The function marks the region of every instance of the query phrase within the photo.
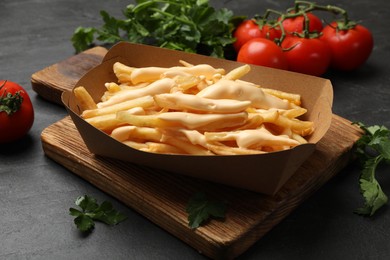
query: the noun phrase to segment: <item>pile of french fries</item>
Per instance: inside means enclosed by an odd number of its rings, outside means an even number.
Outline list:
[[[233,155],[256,154],[285,150],[307,142],[305,138],[313,132],[313,122],[300,120],[299,117],[308,111],[301,106],[300,95],[262,87],[241,79],[251,70],[249,65],[240,66],[228,72],[223,69],[204,64],[194,65],[184,61],[179,61],[180,65],[172,67],[130,67],[118,61],[112,66],[118,81],[105,83],[106,90],[100,101],[96,103],[86,89],[82,86],[75,87],[74,93],[82,111],[81,116],[92,125],[119,141],[133,148],[143,151],[155,153],[199,155]]]

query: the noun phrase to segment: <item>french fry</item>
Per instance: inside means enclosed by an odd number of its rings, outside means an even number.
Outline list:
[[[294,107],[294,108],[287,110],[282,110],[281,109],[280,114],[288,118],[296,118],[300,116],[305,114],[307,111],[307,109],[300,107]]]
[[[266,110],[268,109],[257,109],[249,110],[248,112],[252,113],[257,114],[257,113],[264,116],[265,118],[269,117],[273,119],[268,119],[265,121],[271,121],[271,122],[276,120],[276,118],[275,114],[279,114],[292,119],[292,118],[296,118],[300,116],[305,114],[308,111],[304,108],[300,107],[293,107],[295,108],[287,109],[273,109],[273,108]]]
[[[131,83],[136,84],[144,82],[153,82],[159,80],[164,72],[168,71],[170,69],[158,67],[147,67],[143,68],[135,68],[132,72],[130,78],[131,76]]]
[[[121,90],[121,88],[117,83],[113,82],[108,82],[110,83],[106,83],[105,85],[108,92],[109,93],[115,93]]]
[[[217,155],[239,155],[258,154],[262,154],[265,152],[260,150],[255,150],[242,148],[236,147],[232,147],[219,144],[208,143],[207,148],[208,146],[208,149]]]
[[[136,115],[129,113],[126,111],[121,111],[116,114],[116,120],[124,124],[127,124],[139,127],[163,128],[168,127],[172,127],[177,126],[177,124],[169,123],[168,121],[168,123],[158,118],[157,114],[153,115]]]
[[[222,142],[235,140],[239,148],[245,148],[249,149],[253,147],[260,146],[286,146],[293,147],[300,144],[298,141],[291,139],[286,136],[277,136],[272,134],[264,128],[256,129],[245,130],[226,132],[207,132],[204,134],[208,142]]]
[[[289,101],[298,106],[302,105],[301,104],[301,97],[299,94],[295,94],[289,93],[282,91],[274,89],[266,88],[261,88],[264,92],[270,94],[279,98],[288,100]]]
[[[254,129],[255,129],[259,127],[263,124],[264,120],[264,119],[261,115],[255,114],[248,114],[248,118],[247,122],[243,125],[235,129],[239,130]]]
[[[225,79],[232,80],[236,80],[241,78],[245,75],[249,73],[251,68],[249,68],[251,67],[247,64],[244,65],[239,67],[232,70],[224,76]]]
[[[133,126],[122,126],[114,129],[111,133],[111,137],[112,137],[117,140],[121,142],[123,142],[129,139],[131,132],[137,127]]]
[[[94,109],[97,107],[96,103],[88,92],[83,86],[79,86],[74,89],[74,92],[75,96],[79,102],[79,107],[80,105],[81,110]]]
[[[111,133],[111,136],[115,139],[119,141],[123,141],[132,139],[133,140],[137,139],[138,140],[154,141],[158,142],[160,141],[162,137],[162,132],[155,128],[141,127],[140,127],[125,125],[127,126],[122,126],[114,129]]]
[[[122,83],[127,82],[131,82],[131,75],[134,69],[134,68],[127,66],[119,62],[115,62],[117,63],[114,63],[113,68],[114,73],[118,79],[118,82]]]
[[[263,121],[263,122],[268,123],[272,123],[276,122],[276,121],[279,116],[278,110],[256,110],[256,113],[249,113],[250,116],[254,116],[258,115],[262,117]]]
[[[179,138],[177,138],[167,135],[163,135],[162,140],[162,142],[176,147],[181,150],[185,151],[187,154],[206,155],[213,155],[213,153],[209,150],[199,145],[195,145],[189,142],[184,141]]]
[[[109,115],[95,116],[97,117],[87,118],[85,119],[86,121],[95,127],[103,131],[109,132],[110,131],[111,131],[117,127],[122,125],[124,124],[120,121],[116,119],[116,115],[114,114],[107,114]]]
[[[180,129],[176,132],[183,134],[186,139],[190,142],[195,145],[200,145],[204,147],[205,148],[207,148],[207,144],[205,136],[201,133],[199,131],[195,130]]]
[[[190,67],[194,66],[194,65],[188,62],[183,60],[179,60],[179,63],[183,65],[185,67]]]
[[[302,136],[306,136],[312,133],[314,129],[313,126],[314,125],[312,121],[303,121],[296,119],[292,119],[281,115],[280,114],[274,123],[275,124],[285,128],[289,128],[294,132],[299,134]]]
[[[116,84],[116,87],[114,84],[110,84],[107,88],[113,87],[113,89],[112,91],[108,89],[107,90],[103,95],[101,99],[101,102],[104,102],[108,100],[112,97],[114,96],[118,96],[122,95],[128,91],[143,88],[150,84],[148,83],[142,83],[135,85],[129,85],[126,83],[119,84],[121,85]]]
[[[143,88],[139,88],[132,90],[128,90],[124,92],[120,95],[117,95],[113,96],[109,99],[107,101],[98,103],[96,107],[101,108],[109,106],[120,103],[125,101],[134,99],[145,96],[152,95],[152,96],[157,94],[164,93],[169,93],[172,87],[176,85],[173,79],[165,78],[156,81],[147,86]]]
[[[277,110],[256,110],[258,114],[262,116],[263,118],[263,122],[267,123],[271,123],[277,126],[290,129],[296,133],[298,133],[304,136],[311,134],[314,129],[313,126],[313,122],[309,121],[303,121],[296,118],[291,118],[283,114],[286,111],[280,112]],[[293,113],[300,113],[300,111],[293,111],[295,112],[290,112]]]
[[[198,85],[202,80],[200,77],[193,76],[193,75],[188,76],[178,75],[180,76],[175,76],[175,78],[174,78],[177,85],[177,89],[183,92],[189,89]]]
[[[114,104],[110,106],[88,110],[84,110],[82,114],[83,118],[89,118],[97,116],[105,115],[110,114],[115,114],[116,112],[128,110],[132,108],[138,107],[145,108],[143,109],[150,107],[154,105],[154,100],[152,96],[148,95],[149,96],[145,96],[138,98],[122,102]]]
[[[296,133],[292,133],[291,136],[294,140],[297,140],[300,144],[304,144],[307,143],[307,140],[300,135]]]
[[[198,64],[200,65],[195,65],[188,67],[182,67],[182,70],[191,74],[195,76],[203,76],[207,79],[209,80],[213,78],[215,76],[213,75],[219,74],[223,75],[225,74],[225,70],[221,68],[215,68],[210,65],[206,64]]]

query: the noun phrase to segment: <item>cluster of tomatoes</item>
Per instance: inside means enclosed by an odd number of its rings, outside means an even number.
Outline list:
[[[361,25],[349,20],[345,10],[334,6],[320,6],[312,3],[304,2],[304,6],[296,0],[296,6],[285,13],[278,13],[277,19],[271,21],[267,18],[269,14],[269,9],[264,17],[245,20],[239,24],[233,33],[236,40],[234,47],[237,53],[237,61],[252,64],[287,70],[321,77],[329,68],[342,71],[351,71],[357,69],[367,60],[371,53],[374,45],[372,34],[368,29]],[[343,19],[326,24],[313,12],[317,10],[339,13]]]

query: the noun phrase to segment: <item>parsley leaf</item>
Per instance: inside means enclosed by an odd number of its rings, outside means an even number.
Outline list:
[[[362,163],[362,169],[359,181],[360,186],[360,190],[365,200],[364,206],[355,210],[355,213],[362,215],[371,216],[375,214],[375,212],[387,203],[388,199],[377,180],[375,175],[378,165],[383,162],[390,163],[390,130],[383,126],[373,125],[375,126],[366,126],[362,123],[357,122],[353,123],[357,125],[365,132],[356,143],[356,152]]]
[[[226,210],[226,203],[219,201],[213,201],[209,200],[204,192],[197,192],[194,196],[190,198],[186,208],[186,212],[190,215],[188,215],[189,226],[193,229],[195,229],[202,225],[203,223],[211,217],[218,218],[224,218]]]
[[[87,232],[92,230],[95,225],[95,220],[100,221],[106,224],[111,225],[115,225],[125,220],[127,217],[114,209],[111,203],[106,201],[99,205],[95,199],[89,196],[85,195],[86,196],[81,196],[76,199],[75,204],[80,207],[80,210],[73,208],[69,208],[70,215],[75,216],[74,222],[79,230],[83,232]]]
[[[147,44],[171,49],[225,58],[232,55],[232,43],[236,40],[232,35],[237,19],[243,20],[246,17],[235,17],[232,11],[225,8],[217,10],[209,5],[209,0],[136,0],[137,5],[130,4],[123,11],[124,19],[119,19],[111,16],[105,11],[101,11],[100,14],[104,23],[101,28],[79,27],[75,30],[71,40],[77,53],[86,49],[96,40],[106,43],[111,44],[121,41],[127,41],[135,43]]]
[[[87,49],[93,43],[94,39],[94,35],[96,31],[96,29],[91,27],[83,28],[85,27],[77,27],[75,31],[71,39],[71,40],[76,51],[76,52],[80,52]]]

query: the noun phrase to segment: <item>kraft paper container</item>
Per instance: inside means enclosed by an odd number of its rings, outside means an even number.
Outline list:
[[[308,109],[307,114],[301,119],[314,121],[316,131],[308,138],[309,144],[300,145],[290,150],[257,155],[209,156],[177,155],[169,155],[144,152],[131,148],[117,141],[89,124],[79,116],[81,112],[78,107],[77,101],[73,93],[65,92],[61,98],[89,150],[94,154],[122,160],[132,163],[165,170],[173,173],[186,175],[201,179],[271,195],[275,194],[313,152],[316,144],[326,133],[331,124],[333,93],[331,82],[325,79],[286,71],[257,66],[251,66],[251,71],[243,79],[256,83],[264,87],[277,89],[293,93],[299,93],[302,97],[302,106]],[[118,61],[130,66],[138,67],[155,66],[167,67],[180,65],[177,61],[184,60],[193,64],[206,63],[219,68],[223,68],[228,71],[243,64],[235,62],[199,55],[142,45],[121,42],[110,49],[102,63],[85,74],[75,86],[84,86],[98,103],[105,90],[104,83],[117,80],[112,68],[113,64]]]

